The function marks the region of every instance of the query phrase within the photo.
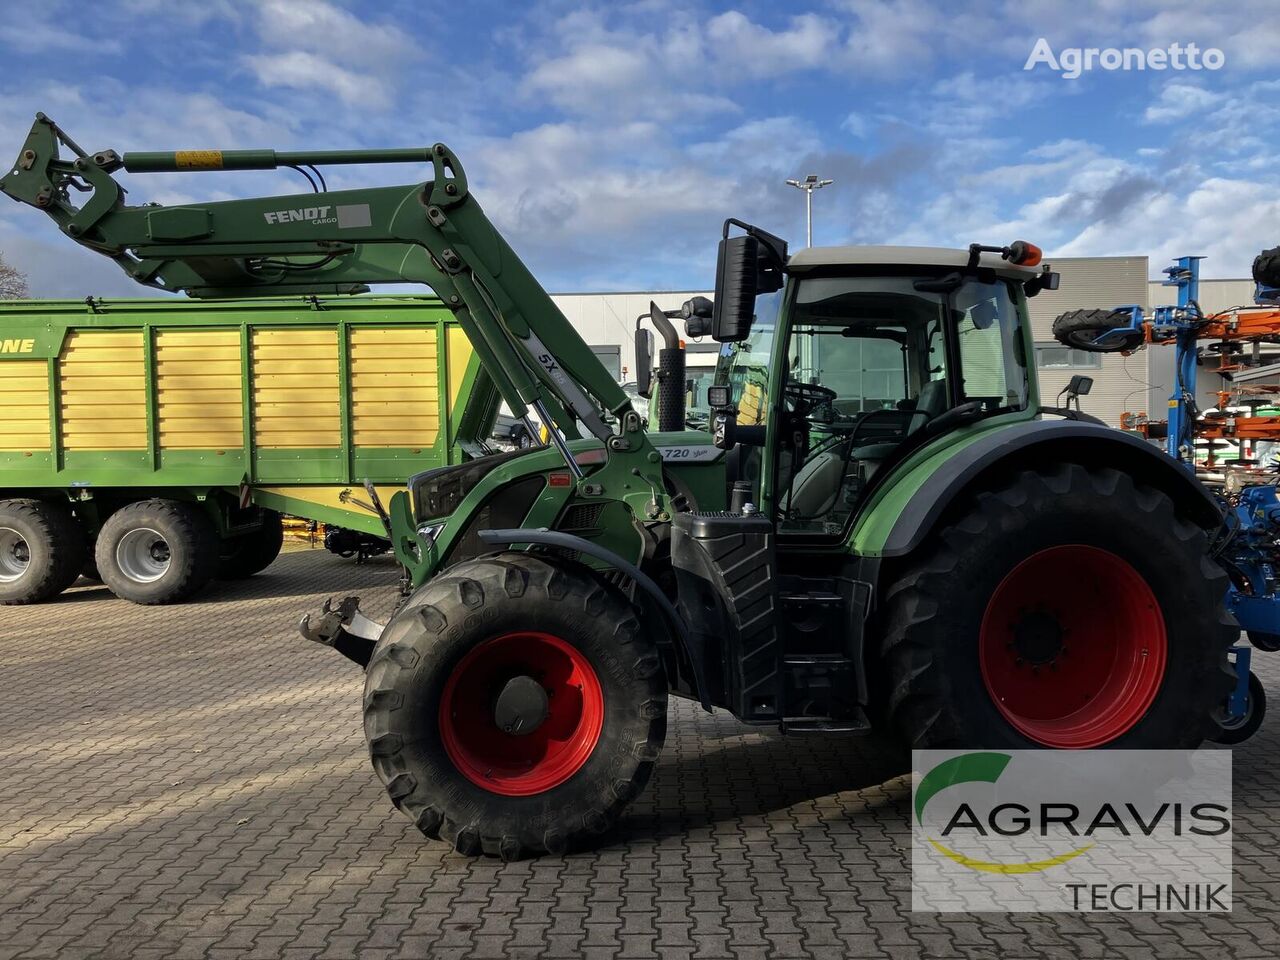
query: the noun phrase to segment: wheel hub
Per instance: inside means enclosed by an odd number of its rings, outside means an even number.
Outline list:
[[[548,717],[550,701],[546,690],[532,677],[522,675],[513,678],[504,686],[495,703],[494,710],[494,724],[505,733],[516,736],[527,736],[539,729]]]
[[[1064,648],[1064,630],[1057,616],[1045,609],[1037,609],[1026,612],[1013,628],[1013,648],[1020,659],[1032,666],[1044,666],[1054,663]]]
[[[171,553],[169,545],[159,532],[150,528],[135,528],[125,533],[118,543],[116,549],[116,561],[119,568],[129,579],[141,583],[149,583],[160,579],[169,568]]]
[[[30,549],[25,539],[13,528],[0,528],[0,582],[14,582],[26,572],[30,563]]]
[[[1113,742],[1135,726],[1148,711],[1162,685],[1168,654],[1168,636],[1161,608],[1149,584],[1128,561],[1107,550],[1087,545],[1070,544],[1047,548],[1031,554],[1009,572],[990,595],[979,633],[978,650],[982,677],[992,703],[1012,728],[1036,743],[1053,748],[1091,748]]]
[[[469,650],[451,670],[441,695],[438,717],[441,743],[458,772],[472,783],[492,793],[507,796],[529,796],[551,790],[577,774],[593,755],[604,725],[604,698],[600,679],[582,651],[560,637],[545,632],[527,631],[506,634],[480,642]]]

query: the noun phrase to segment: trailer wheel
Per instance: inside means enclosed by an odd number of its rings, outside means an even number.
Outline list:
[[[1280,651],[1280,634],[1251,630],[1246,631],[1248,639],[1252,646],[1260,650],[1267,652],[1273,652]]]
[[[1052,333],[1059,342],[1077,349],[1093,352],[1117,352],[1134,350],[1144,342],[1144,333],[1139,330],[1111,338],[1106,345],[1099,345],[1094,342],[1109,331],[1128,324],[1131,318],[1127,311],[1113,311],[1094,309],[1070,311],[1059,315],[1052,323]]]
[[[213,521],[197,507],[177,501],[154,499],[129,504],[115,511],[103,525],[96,542],[95,559],[102,580],[115,595],[138,604],[155,605],[177,602],[186,599],[206,584],[215,571],[218,560],[218,539]]]
[[[217,575],[218,579],[231,580],[248,578],[264,570],[278,557],[283,545],[283,528],[280,514],[272,510],[263,510],[262,524],[256,531],[236,537],[222,540]]]
[[[665,738],[667,689],[660,653],[623,597],[582,570],[523,553],[465,561],[423,586],[384,630],[368,666],[365,696],[365,730],[374,767],[394,803],[429,838],[446,840],[464,855],[484,854],[509,860],[563,849],[607,829],[648,780]]]
[[[945,527],[887,594],[884,647],[887,715],[894,729],[915,748],[1087,748],[1107,746],[1164,749],[1195,747],[1218,728],[1215,718],[1235,679],[1227,654],[1238,632],[1225,611],[1226,574],[1209,556],[1206,533],[1179,515],[1169,497],[1117,471],[1064,464],[1053,470],[1022,472],[1001,488],[976,494],[967,512]]]
[[[1266,706],[1266,699],[1264,687],[1257,675],[1251,672],[1248,681],[1245,711],[1243,715],[1237,718],[1219,720],[1219,728],[1208,738],[1217,743],[1227,745],[1235,745],[1250,739],[1260,728],[1265,718]]]
[[[31,499],[0,500],[0,604],[17,605],[41,602],[59,594],[75,581],[84,557],[84,533],[68,507],[61,504]]]

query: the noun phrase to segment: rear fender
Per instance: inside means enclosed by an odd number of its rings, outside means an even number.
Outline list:
[[[1180,513],[1206,529],[1214,529],[1222,522],[1222,512],[1216,500],[1184,466],[1139,437],[1110,427],[1070,420],[1020,421],[980,435],[970,443],[941,450],[937,456],[927,458],[888,483],[904,485],[904,495],[882,497],[872,511],[881,516],[861,518],[855,531],[854,550],[862,557],[887,559],[906,556],[918,548],[958,497],[988,481],[1017,469],[1042,468],[1068,462],[1091,467],[1110,467],[1126,472],[1145,485],[1155,487],[1172,498]]]

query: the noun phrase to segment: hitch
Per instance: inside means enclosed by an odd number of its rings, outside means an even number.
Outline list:
[[[304,615],[299,624],[299,630],[304,638],[332,648],[365,669],[368,665],[377,641],[385,626],[372,620],[359,611],[359,597],[350,596],[342,599],[335,606],[332,598],[325,601],[319,618],[313,625],[310,614]]]

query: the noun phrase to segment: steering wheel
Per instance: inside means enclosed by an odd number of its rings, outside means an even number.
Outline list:
[[[792,401],[796,412],[805,415],[814,410],[824,406],[831,407],[839,396],[836,390],[821,385],[788,380],[784,388],[784,397]]]

